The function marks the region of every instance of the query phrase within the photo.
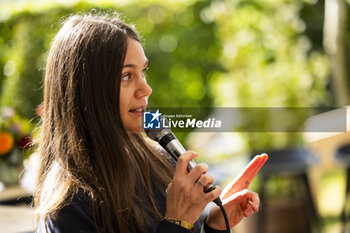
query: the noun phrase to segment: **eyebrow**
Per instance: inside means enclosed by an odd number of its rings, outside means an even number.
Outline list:
[[[128,67],[135,68],[138,66],[134,64],[126,64],[122,66],[124,67],[122,68]],[[146,58],[146,61],[144,65],[145,68],[148,64],[148,61]]]

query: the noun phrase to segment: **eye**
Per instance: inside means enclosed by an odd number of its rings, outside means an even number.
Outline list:
[[[149,68],[150,67],[146,67],[142,70],[142,74],[145,79],[146,77],[146,72]]]
[[[129,73],[127,73],[121,76],[123,77],[121,78],[123,82],[124,81],[129,81],[131,78],[131,74]]]

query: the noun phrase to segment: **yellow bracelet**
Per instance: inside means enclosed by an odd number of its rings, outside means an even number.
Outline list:
[[[174,223],[191,231],[194,232],[195,227],[193,227],[195,226],[187,221],[178,219],[166,218],[167,221]]]

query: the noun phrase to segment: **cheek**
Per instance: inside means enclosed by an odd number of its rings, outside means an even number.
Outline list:
[[[131,85],[123,86],[122,84],[120,88],[119,109],[120,113],[125,124],[125,120],[127,120],[128,115],[129,111],[132,106],[133,98],[133,89]]]
[[[121,87],[120,91],[120,95],[119,102],[120,110],[119,108],[121,116],[125,115],[127,110],[128,101],[127,90],[126,92],[125,88]]]

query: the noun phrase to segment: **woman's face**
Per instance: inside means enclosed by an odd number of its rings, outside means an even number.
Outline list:
[[[147,68],[148,61],[144,53],[144,51],[140,43],[134,39],[128,37],[128,46],[126,55],[122,71],[122,76],[120,88],[120,112],[122,120],[124,126],[127,131],[136,132],[142,132],[143,128],[142,125],[143,113],[145,110],[148,102],[148,98],[152,92],[152,90],[146,81],[145,72]]]

